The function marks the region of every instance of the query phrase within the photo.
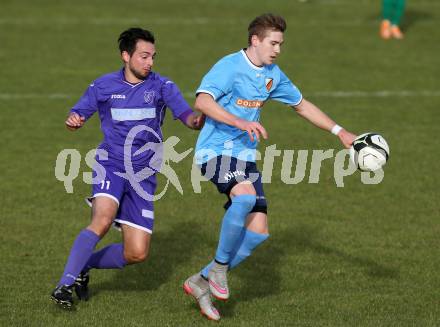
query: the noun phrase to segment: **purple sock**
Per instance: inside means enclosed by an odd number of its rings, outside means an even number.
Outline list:
[[[98,235],[88,229],[84,229],[78,235],[74,242],[62,276],[58,284],[59,285],[72,285],[92,254],[94,249],[96,245],[100,239]]]
[[[87,271],[93,268],[98,269],[111,269],[118,268],[120,269],[127,265],[126,259],[125,261],[123,243],[115,243],[117,244],[112,244],[92,254],[90,258],[84,268],[84,271]]]

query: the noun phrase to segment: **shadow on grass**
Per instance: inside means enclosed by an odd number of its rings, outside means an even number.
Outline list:
[[[309,226],[301,225],[295,228],[290,234],[290,240],[289,248],[293,251],[292,247],[296,247],[297,250],[304,249],[310,249],[319,254],[324,254],[330,256],[336,257],[353,265],[363,268],[369,276],[377,278],[399,278],[399,272],[397,268],[387,267],[369,258],[357,257],[321,244],[315,241],[316,237],[317,231]]]
[[[236,304],[243,301],[251,301],[254,299],[263,298],[281,293],[281,284],[282,276],[279,267],[282,263],[283,257],[289,253],[291,249],[284,245],[289,244],[291,236],[289,231],[283,231],[272,236],[264,243],[245,261],[236,268],[230,272],[231,279],[238,278],[241,282],[241,286],[232,290],[232,297],[225,303],[220,303],[216,300],[216,304],[224,317],[233,316]]]
[[[415,25],[419,22],[427,20],[433,20],[434,18],[432,14],[427,12],[413,9],[408,9],[404,14],[402,21],[402,29],[405,31],[409,29],[414,25]]]
[[[237,303],[241,301],[248,301],[278,294],[281,292],[281,284],[282,276],[279,267],[282,263],[283,258],[290,253],[296,253],[311,250],[314,252],[339,259],[361,268],[369,276],[375,278],[386,278],[397,279],[399,276],[399,270],[395,268],[385,266],[369,258],[357,257],[321,244],[315,240],[317,237],[318,231],[306,225],[298,225],[291,229],[277,233],[270,238],[267,243],[258,248],[255,253],[242,264],[230,273],[231,279],[239,277],[243,283],[240,288],[232,290],[232,298],[226,303],[218,303],[216,304],[225,317],[234,315],[234,310]]]
[[[193,250],[198,246],[197,242],[190,241],[187,236],[191,234],[191,240],[198,240],[201,234],[200,229],[197,224],[193,223],[174,224],[170,230],[153,233],[150,250],[150,256],[146,262],[126,267],[115,274],[114,278],[110,281],[93,285],[92,290],[92,297],[100,292],[108,290],[117,291],[148,291],[157,289],[163,284],[167,282],[175,267],[185,263],[191,258]]]

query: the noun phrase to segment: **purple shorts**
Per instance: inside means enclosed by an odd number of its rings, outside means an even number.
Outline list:
[[[153,174],[142,181],[137,182],[136,189],[131,185],[129,180],[118,174],[126,172],[118,165],[114,165],[108,161],[97,160],[105,169],[105,178],[92,185],[92,196],[86,199],[88,204],[91,206],[93,198],[100,196],[111,198],[118,204],[118,211],[114,220],[115,227],[120,227],[121,223],[144,231],[151,234],[153,230],[154,220],[154,209],[152,199],[146,200],[145,193],[153,196],[156,189],[156,175]],[[96,170],[94,169],[93,177],[96,178]]]

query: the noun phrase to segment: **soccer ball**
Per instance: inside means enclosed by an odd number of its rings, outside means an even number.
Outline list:
[[[357,168],[362,171],[375,171],[381,168],[387,161],[389,157],[390,150],[388,145],[386,141],[381,135],[374,133],[364,133],[356,138],[353,143],[350,149],[350,158]]]

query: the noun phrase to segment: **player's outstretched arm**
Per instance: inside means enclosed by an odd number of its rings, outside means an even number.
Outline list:
[[[245,120],[238,117],[228,112],[221,107],[212,97],[212,96],[206,93],[199,93],[194,104],[194,108],[212,119],[237,128],[247,132],[251,140],[254,141],[254,134],[258,141],[262,135],[266,140],[268,136],[266,131],[263,126],[259,123]]]
[[[344,147],[349,148],[353,142],[356,136],[342,128],[338,125],[328,116],[312,103],[304,99],[298,105],[294,107],[296,111],[300,116],[304,118],[310,122],[314,125],[320,128],[336,134],[339,138]]]
[[[70,113],[66,121],[65,122],[66,127],[71,131],[74,131],[83,126],[85,121],[85,117],[81,116],[78,114],[74,112],[73,112],[71,113]]]

